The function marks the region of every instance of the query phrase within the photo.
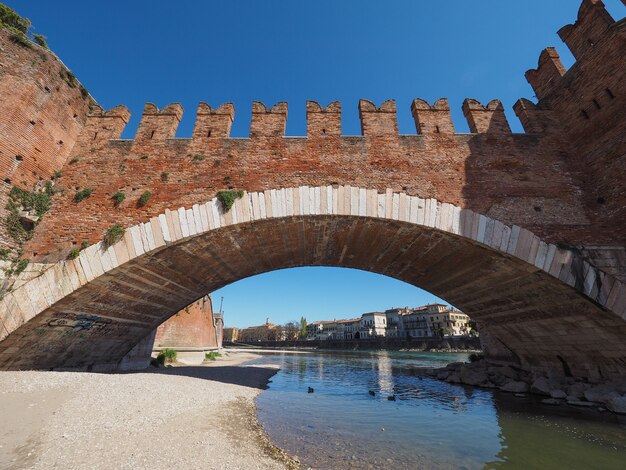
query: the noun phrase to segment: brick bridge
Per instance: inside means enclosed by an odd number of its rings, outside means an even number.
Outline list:
[[[364,99],[359,102],[362,136],[341,136],[341,105],[307,102],[307,137],[285,137],[287,103],[268,107],[254,102],[249,139],[229,137],[235,109],[228,103],[215,109],[200,103],[192,138],[175,138],[183,110],[175,103],[160,110],[148,103],[134,140],[119,139],[130,113],[122,106],[105,111],[98,107],[85,117],[67,150],[51,208],[22,249],[38,273],[28,275],[0,300],[0,369],[40,368],[106,370],[118,367],[131,349],[177,311],[217,289],[251,275],[294,266],[335,266],[361,269],[397,278],[442,297],[478,321],[486,353],[492,360],[516,364],[525,369],[594,378],[626,374],[626,274],[624,258],[626,224],[625,99],[626,93],[624,20],[615,23],[598,0],[584,0],[577,21],[558,32],[578,61],[566,71],[553,47],[541,52],[538,68],[525,74],[540,101],[536,104],[522,98],[513,107],[526,133],[512,134],[501,104],[496,99],[485,105],[469,98],[462,105],[471,133],[455,133],[445,98],[432,104],[416,99],[411,107],[417,134],[398,135],[395,101],[387,101],[379,107]],[[215,195],[228,188],[244,192],[228,211]],[[125,228],[124,238],[109,247],[102,241],[106,230],[117,224]],[[29,163],[29,135],[18,130],[12,141],[21,142],[23,164]],[[91,244],[73,260],[67,255],[85,240]],[[92,188],[91,196],[76,203],[76,192]],[[122,191],[126,198],[118,205],[112,197]],[[21,87],[30,85],[16,75]]]

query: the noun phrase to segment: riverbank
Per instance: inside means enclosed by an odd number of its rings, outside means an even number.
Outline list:
[[[278,370],[278,366],[267,364],[256,367],[243,364],[260,356],[254,354],[228,352],[223,357],[200,366],[152,368],[134,373],[110,374],[29,371],[0,373],[0,414],[2,421],[0,432],[0,468],[24,468],[157,469],[180,468],[230,469],[273,469],[296,468],[298,464],[283,452],[273,446],[256,420],[255,398]]]
[[[550,377],[543,375],[529,372],[510,366],[501,366],[490,364],[486,359],[469,363],[455,362],[438,369],[423,369],[422,373],[443,381],[453,384],[460,384],[492,389],[496,389],[521,396],[531,394],[545,397],[540,401],[544,404],[553,406],[568,405],[574,407],[594,408],[600,411],[610,411],[616,414],[626,415],[626,379],[598,380],[591,382],[585,379],[570,377]]]

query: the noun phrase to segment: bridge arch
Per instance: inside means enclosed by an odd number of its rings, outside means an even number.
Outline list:
[[[622,340],[626,331],[626,293],[622,283],[583,260],[572,250],[547,243],[529,231],[450,204],[396,192],[346,186],[298,187],[244,193],[226,213],[217,198],[188,208],[178,208],[126,229],[123,239],[108,248],[101,242],[82,251],[77,259],[58,262],[27,283],[6,295],[0,302],[3,330],[0,334],[0,369],[46,368],[103,370],[115,368],[125,354],[139,341],[170,316],[207,293],[245,277],[282,268],[313,265],[350,267],[380,273],[425,289],[461,308],[480,323],[487,352],[495,360],[512,361],[527,369],[594,377],[619,375],[626,373],[626,347]]]

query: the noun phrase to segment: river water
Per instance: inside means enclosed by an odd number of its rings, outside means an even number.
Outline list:
[[[280,364],[282,368],[257,399],[258,418],[275,444],[300,459],[304,465],[319,469],[357,468],[362,469],[480,469],[484,468],[525,469],[626,469],[626,417],[618,417],[608,412],[540,404],[537,397],[521,398],[502,392],[450,384],[417,375],[415,367],[440,367],[450,362],[467,360],[467,354],[375,351],[367,352],[326,351],[309,353],[265,353],[254,364]],[[308,386],[315,392],[308,393]]]

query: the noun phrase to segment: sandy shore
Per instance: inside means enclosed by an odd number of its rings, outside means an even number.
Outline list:
[[[233,469],[276,469],[293,468],[296,464],[270,443],[256,420],[254,399],[278,368],[273,366],[253,367],[240,364],[259,356],[249,353],[229,352],[226,356],[204,366],[173,367],[132,373],[107,374],[57,372],[0,372],[0,468],[69,469],[168,469],[172,468]]]

